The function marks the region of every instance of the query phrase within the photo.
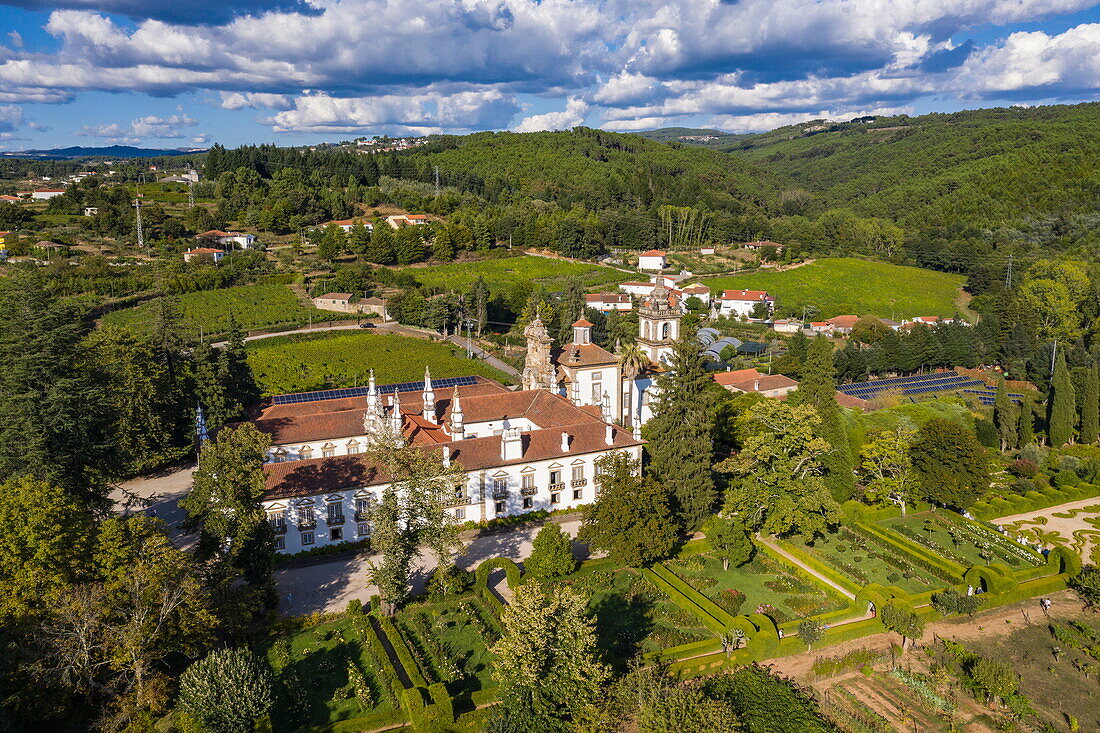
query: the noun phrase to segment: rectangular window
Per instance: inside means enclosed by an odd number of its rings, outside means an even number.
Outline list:
[[[460,507],[455,509],[455,520],[465,520],[466,512],[465,507]]]
[[[280,511],[276,512],[272,512],[268,514],[268,520],[273,530],[277,534],[284,533],[286,530],[286,522],[285,511]]]
[[[523,500],[523,509],[531,509],[533,506],[533,499],[529,497],[525,497]]]
[[[507,490],[507,478],[494,478],[492,481],[493,493],[496,494],[505,493]]]
[[[367,518],[370,510],[370,498],[361,498],[356,500],[355,505],[356,517],[359,519]]]
[[[330,524],[342,522],[344,518],[343,515],[343,508],[342,503],[336,502],[327,504],[327,519]]]
[[[572,481],[580,481],[584,479],[584,465],[577,465],[572,467]]]
[[[330,540],[335,541],[339,541],[343,539],[342,528],[334,528],[330,530]]]
[[[314,545],[314,532],[303,532],[301,536],[301,543],[303,546],[308,545]]]
[[[591,391],[592,395],[592,400],[594,404],[600,404],[602,401],[602,397],[603,393],[601,384],[597,382],[593,382]]]
[[[279,550],[285,549],[285,538],[282,536],[276,536],[274,539],[274,549]]]
[[[560,493],[553,493],[551,495],[550,504],[556,504],[560,503]]]
[[[299,527],[305,529],[312,529],[315,525],[316,522],[314,512],[314,507],[310,506],[298,507],[298,519]]]
[[[501,501],[495,502],[495,513],[498,515],[504,514],[506,510],[505,502]]]
[[[534,488],[534,473],[522,474],[522,489],[530,489]]]
[[[348,455],[359,454],[360,450],[358,445],[349,445],[347,451]]]
[[[358,536],[362,537],[366,536],[370,534],[370,527],[369,523],[363,523],[357,524],[357,532]]]
[[[581,489],[577,489],[573,491],[573,499],[576,500],[581,500],[582,498],[582,491]]]
[[[552,470],[550,473],[550,484],[555,485],[561,483],[561,479],[562,473],[560,470]]]
[[[322,457],[327,458],[334,457],[334,448],[323,448],[322,451]]]

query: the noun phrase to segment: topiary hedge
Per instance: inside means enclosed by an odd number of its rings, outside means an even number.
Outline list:
[[[1047,487],[1041,490],[1002,497],[996,497],[988,501],[977,502],[970,509],[971,514],[980,520],[989,521],[997,518],[1037,511],[1062,504],[1100,496],[1100,487],[1090,484],[1082,483],[1075,486],[1063,486],[1058,489]]]

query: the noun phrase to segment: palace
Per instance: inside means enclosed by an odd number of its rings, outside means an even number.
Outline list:
[[[681,312],[675,295],[659,284],[640,306],[638,344],[649,363],[624,372],[618,357],[591,342],[591,324],[582,319],[573,324],[573,341],[557,349],[539,318],[524,330],[529,347],[519,391],[478,376],[434,381],[426,369],[424,382],[378,387],[372,374],[367,388],[280,396],[255,419],[255,427],[271,436],[263,504],[276,535],[276,549],[289,553],[368,537],[367,510],[389,484],[389,477],[366,451],[374,440],[400,440],[407,448],[431,452],[445,465],[457,464],[466,477],[445,500],[457,521],[481,521],[538,510],[572,509],[593,501],[598,490],[597,457],[619,450],[638,460],[641,456],[640,425],[650,418],[650,402],[656,393],[654,381],[679,332]]]

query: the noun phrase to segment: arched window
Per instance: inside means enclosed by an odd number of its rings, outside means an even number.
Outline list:
[[[668,340],[670,336],[670,324],[666,322],[662,326],[662,340]]]

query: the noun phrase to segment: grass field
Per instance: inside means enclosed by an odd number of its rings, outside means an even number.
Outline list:
[[[467,288],[481,275],[494,293],[504,290],[521,281],[528,281],[552,287],[564,285],[567,281],[578,279],[587,287],[610,286],[636,278],[630,274],[592,264],[585,264],[534,256],[519,256],[506,258],[423,267],[408,268],[408,272],[424,285],[448,289],[462,290]]]
[[[466,359],[464,352],[448,344],[395,335],[354,332],[336,332],[324,334],[301,334],[277,337],[250,342],[247,347],[249,361],[258,382],[266,395],[365,385],[373,368],[378,384],[418,381],[423,378],[425,364],[429,367],[434,378],[480,375],[503,381],[507,380],[506,376],[479,360]]]
[[[830,258],[781,272],[762,272],[710,278],[702,280],[715,294],[727,289],[764,289],[777,298],[777,308],[790,313],[800,312],[804,305],[817,308],[817,316],[823,319],[845,314],[864,315],[869,314],[897,320],[923,315],[954,316],[957,310],[955,303],[965,277],[918,268],[872,262],[850,258]]]
[[[347,319],[349,315],[307,308],[302,305],[291,290],[286,285],[248,285],[223,289],[183,294],[179,297],[181,313],[186,326],[198,333],[200,329],[206,335],[227,333],[231,317],[244,332],[278,326],[305,326],[310,320],[314,322]],[[135,307],[108,313],[101,321],[106,325],[117,325],[139,331],[149,327],[156,308],[155,302],[151,301]]]

